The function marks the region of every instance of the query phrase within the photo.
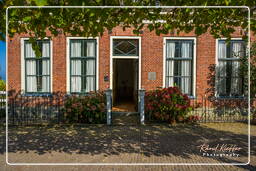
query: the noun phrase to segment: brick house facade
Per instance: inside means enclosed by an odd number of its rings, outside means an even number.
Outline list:
[[[219,40],[217,40],[208,32],[197,37],[193,32],[189,33],[171,34],[157,36],[154,31],[150,33],[146,28],[141,35],[134,35],[131,28],[124,31],[121,27],[116,27],[111,32],[105,31],[102,37],[94,38],[90,38],[90,40],[95,40],[96,66],[95,89],[104,90],[108,88],[114,89],[113,84],[115,77],[113,69],[114,65],[118,65],[119,62],[114,62],[115,59],[122,59],[122,57],[118,58],[115,58],[112,53],[113,49],[113,42],[116,39],[126,40],[138,39],[138,57],[131,58],[127,55],[122,56],[126,58],[132,59],[137,62],[138,67],[136,72],[138,77],[137,88],[139,89],[143,88],[147,90],[155,89],[159,87],[164,87],[166,82],[166,64],[167,46],[167,41],[174,42],[175,46],[184,40],[188,40],[192,41],[192,51],[193,58],[190,67],[192,67],[191,74],[192,79],[185,84],[191,84],[191,96],[199,97],[204,95],[209,87],[208,79],[209,73],[209,66],[217,63],[218,59],[217,55]],[[70,67],[70,61],[68,61],[70,54],[70,40],[77,39],[73,37],[67,37],[60,33],[57,37],[53,37],[50,43],[50,68],[49,72],[50,78],[49,88],[50,92],[70,92]],[[28,35],[22,34],[9,39],[8,46],[8,90],[20,91],[25,89],[24,68],[24,43],[28,37]],[[231,36],[237,40],[241,39],[240,31],[238,28],[237,31]],[[123,65],[128,67],[123,70],[128,70],[133,65],[123,64]],[[80,39],[88,39],[86,38],[77,38]]]

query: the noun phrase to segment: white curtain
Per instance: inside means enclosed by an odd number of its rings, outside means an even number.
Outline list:
[[[219,61],[218,64],[217,69],[218,67],[218,72],[217,74],[219,78],[216,80],[218,80],[217,84],[218,94],[226,94],[226,75],[227,77],[226,68],[227,62],[223,61]],[[226,43],[224,41],[220,41],[222,42],[219,42],[218,53],[218,58],[220,59],[227,58],[227,52]]]
[[[166,77],[167,75],[166,80],[166,87],[173,86],[174,86],[174,81],[173,76],[174,76],[173,72],[174,68],[174,61],[172,60],[167,60],[166,63]],[[170,42],[168,43],[167,44],[167,58],[174,58],[175,52],[175,44],[174,42]]]
[[[93,42],[87,42],[87,56],[90,57],[94,57],[95,55],[95,48],[94,44],[96,43]]]
[[[87,73],[86,72],[87,77],[89,75],[95,75],[95,60],[88,60],[86,63]],[[86,78],[86,92],[94,91],[94,85],[95,81],[94,80],[94,76],[90,77],[92,76],[90,76]]]
[[[218,78],[219,76],[217,85],[218,89],[218,94],[226,94],[226,65],[227,65],[225,61],[219,61],[218,72]]]
[[[50,80],[49,76],[43,76],[42,79],[42,92],[50,92],[50,82],[49,78]],[[50,75],[50,66],[49,62],[50,64],[49,60],[43,60],[42,63],[42,75]]]
[[[235,58],[238,58],[242,55],[243,51],[242,43],[240,42],[234,42],[231,44],[233,44],[232,48],[233,56],[231,57]]]
[[[72,76],[71,79],[71,91],[74,92],[81,92],[81,77],[79,76]],[[71,75],[81,75],[81,60],[72,60],[71,63]]]
[[[42,57],[50,57],[50,43],[48,42],[43,42],[42,47]]]
[[[71,57],[81,57],[82,53],[81,55],[81,42],[80,42],[75,41],[71,43]]]
[[[32,60],[27,60],[26,63],[26,69],[27,75],[35,75],[33,76],[27,76],[27,80],[26,78],[27,82],[26,84],[27,86],[27,92],[36,92],[37,90],[37,82],[35,74],[36,76],[36,61]]]
[[[218,53],[218,58],[226,58],[226,53],[227,55],[226,50],[226,43],[224,41],[220,41],[222,42],[219,42]]]
[[[231,94],[240,94],[241,92],[241,88],[242,88],[240,83],[239,72],[240,62],[238,61],[233,61],[232,64],[232,70],[231,87]],[[232,50],[233,54],[232,58],[237,58],[241,57],[243,49],[242,44],[241,42],[233,42]]]
[[[32,48],[32,44],[30,43],[26,43],[25,46],[25,57],[35,57],[35,55],[36,57],[35,52]]]
[[[191,62],[188,60],[182,60],[181,63],[181,76],[184,76],[181,79],[181,88],[182,92],[186,94],[190,94],[191,90],[191,83],[189,75],[190,77],[191,75],[191,70],[190,66]],[[191,57],[191,43],[189,42],[183,42],[181,48],[181,57],[183,58],[187,58]]]

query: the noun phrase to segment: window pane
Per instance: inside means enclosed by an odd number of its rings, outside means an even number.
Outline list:
[[[81,51],[82,44],[80,40],[71,40],[71,57],[81,57],[82,56]]]
[[[37,92],[37,77],[35,76],[27,76],[26,79],[26,84],[27,92]]]
[[[218,81],[218,87],[217,91],[218,89],[218,94],[221,96],[226,96],[227,95],[226,88],[226,77],[220,77]]]
[[[87,54],[86,52],[87,55],[85,56],[90,57],[95,57],[95,42],[93,42],[89,41],[88,43],[87,41]]]
[[[29,75],[36,75],[36,61],[34,60],[26,60],[26,74]]]
[[[233,42],[232,45],[232,57],[234,58],[238,58],[243,56],[244,55],[243,44],[242,42]]]
[[[50,61],[48,60],[43,60],[42,63],[42,75],[50,75]]]
[[[36,57],[35,52],[32,48],[32,44],[27,42],[25,42],[25,57],[28,58],[35,57],[35,55]]]
[[[48,41],[44,41],[42,44],[42,57],[50,57],[50,43]]]
[[[227,55],[226,57],[227,53],[227,49],[225,41],[219,41],[218,54],[218,58],[227,58]]]
[[[71,92],[81,92],[81,77],[79,76],[72,76],[71,79]]]
[[[180,41],[176,41],[175,44],[175,57],[181,57],[181,53],[180,50],[181,52],[181,48],[180,45],[181,47]]]
[[[191,78],[189,77],[181,77],[180,81],[180,85],[179,86],[182,92],[189,95],[192,94],[191,91]]]
[[[166,48],[167,52],[166,50],[167,54],[167,58],[174,58],[175,54],[175,43],[173,42],[168,42],[167,45],[167,50]]]
[[[181,76],[191,76],[191,61],[189,60],[182,60],[181,62],[180,60],[181,66]]]
[[[86,67],[87,71],[86,75],[95,75],[95,60],[87,60],[87,63]]]
[[[114,39],[113,42],[113,55],[118,56],[138,56],[138,39]]]
[[[49,92],[50,90],[50,77],[48,76],[42,76],[42,92]]]
[[[42,90],[42,76],[37,76],[37,92],[41,92]]]
[[[86,83],[86,92],[94,91],[95,89],[95,80],[94,79],[96,78],[92,77],[87,77],[86,80],[87,78]]]
[[[37,64],[36,62],[37,66],[36,65],[37,68],[37,75],[42,75],[42,60],[37,60]]]
[[[71,60],[71,75],[81,75],[81,60]]]
[[[192,56],[192,43],[190,42],[182,42],[181,47],[181,57],[186,58],[191,58]]]

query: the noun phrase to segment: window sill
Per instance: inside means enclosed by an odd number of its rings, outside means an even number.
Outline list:
[[[189,99],[197,99],[197,97],[195,96],[188,96]]]
[[[45,97],[52,96],[52,93],[44,93],[36,92],[38,93],[34,92],[36,93],[23,93],[22,96],[29,97]]]
[[[245,99],[249,97],[243,96],[215,96],[216,99]]]

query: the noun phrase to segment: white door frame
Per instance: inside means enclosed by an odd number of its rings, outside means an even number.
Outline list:
[[[138,89],[141,89],[141,37],[137,36],[110,36],[110,89],[114,88],[113,87],[113,59],[138,59],[139,61],[139,65],[138,63],[139,67],[138,80]],[[113,56],[113,46],[112,48],[113,43],[113,39],[138,39],[139,41],[139,52],[138,56]]]

